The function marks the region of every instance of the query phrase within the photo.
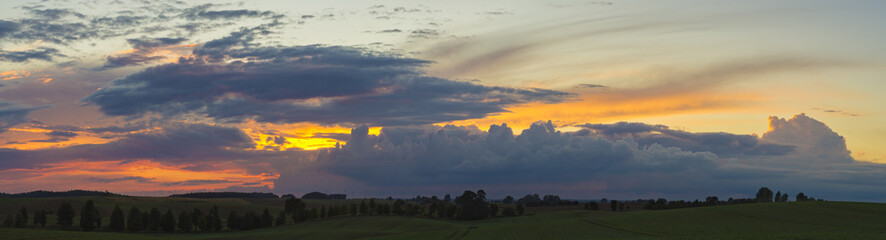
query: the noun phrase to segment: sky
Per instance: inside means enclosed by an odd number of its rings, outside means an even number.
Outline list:
[[[886,202],[886,149],[886,113],[880,103],[885,102],[886,32],[881,30],[886,3],[879,1],[299,1],[268,0],[236,2],[205,1],[49,0],[4,2],[0,10],[0,192],[84,189],[150,196],[199,191],[253,191],[300,195],[313,191],[347,194],[351,197],[405,197],[453,194],[482,188],[492,197],[554,194],[573,199],[636,199],[640,198],[703,199],[707,196],[748,197],[764,186],[793,195],[799,192],[830,200]]]

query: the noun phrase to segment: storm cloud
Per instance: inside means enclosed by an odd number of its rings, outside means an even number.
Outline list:
[[[561,102],[572,96],[568,93],[542,89],[525,89],[489,86],[428,76],[421,69],[428,61],[369,51],[353,47],[313,45],[289,47],[272,47],[254,46],[249,42],[253,35],[262,32],[262,28],[252,28],[236,32],[227,37],[208,42],[194,50],[195,57],[151,68],[115,81],[84,99],[87,103],[97,105],[106,115],[138,117],[148,113],[156,113],[169,117],[193,113],[224,122],[240,122],[251,119],[259,122],[282,123],[309,122],[332,124],[350,123],[383,126],[423,124],[478,118],[505,111],[506,107],[529,102]],[[249,59],[245,61],[227,62],[223,59]]]

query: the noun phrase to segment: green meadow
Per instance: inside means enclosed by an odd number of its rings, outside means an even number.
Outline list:
[[[580,207],[528,208],[526,215],[474,221],[445,220],[416,217],[384,216],[341,216],[270,228],[246,231],[207,233],[174,233],[170,234],[94,232],[71,231],[29,227],[24,229],[0,228],[0,238],[5,239],[886,239],[886,204],[846,202],[790,202],[786,203],[764,203],[703,207],[666,210],[641,210],[622,212],[580,210]],[[23,205],[32,211],[37,208],[54,209],[63,201],[82,201],[94,199],[105,218],[116,203],[126,210],[132,205],[146,210],[155,206],[164,211],[168,208],[178,211],[198,207],[205,209],[217,204],[222,210],[223,216],[231,209],[260,211],[267,207],[273,212],[282,211],[283,199],[188,199],[128,197],[96,198],[45,199],[1,199],[3,213],[13,212]],[[309,207],[357,202],[361,200],[308,200]],[[50,226],[55,222],[50,214]]]

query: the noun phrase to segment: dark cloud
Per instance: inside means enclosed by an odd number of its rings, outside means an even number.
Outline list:
[[[816,110],[827,113],[843,115],[844,116],[855,117],[860,116],[859,114],[846,111],[842,110],[831,109],[813,108],[813,110]]]
[[[408,37],[415,38],[434,39],[439,38],[440,34],[441,33],[434,29],[416,29],[418,30],[413,30]]]
[[[213,20],[222,19],[238,19],[243,18],[266,17],[277,17],[282,16],[271,11],[258,11],[241,9],[237,10],[209,10],[212,8],[221,5],[209,4],[205,4],[181,10],[183,11],[182,16],[186,19],[192,20],[205,19]]]
[[[12,34],[20,29],[20,27],[18,23],[10,21],[0,20],[0,39],[1,39]]]
[[[64,57],[65,55],[59,53],[59,50],[54,48],[41,47],[41,48],[34,49],[21,51],[10,51],[0,50],[0,61],[17,62],[26,62],[32,60],[37,60],[52,61],[54,57]]]
[[[351,136],[350,134],[340,133],[316,133],[311,137],[316,138],[327,138],[334,139],[340,141],[349,141]]]
[[[167,117],[193,113],[228,122],[238,122],[251,119],[261,122],[281,123],[310,122],[335,124],[344,123],[372,124],[379,126],[422,124],[477,118],[506,111],[505,107],[531,102],[560,102],[572,96],[568,93],[541,89],[523,89],[487,86],[426,76],[421,68],[429,61],[408,58],[351,47],[330,46],[262,47],[251,43],[255,36],[266,33],[272,25],[241,29],[226,37],[208,42],[194,50],[195,58],[180,59],[179,63],[157,66],[115,81],[84,99],[88,103],[98,105],[104,114],[119,116],[141,116],[148,113],[158,113]],[[237,61],[228,63],[224,59],[250,59],[249,63]]]
[[[366,127],[353,128],[349,143],[339,148],[320,151],[312,165],[283,171],[275,184],[277,192],[305,192],[313,190],[311,184],[293,184],[319,177],[327,180],[320,184],[329,189],[346,189],[350,186],[378,194],[428,192],[427,189],[462,190],[467,187],[482,188],[488,191],[519,194],[555,191],[583,196],[594,194],[618,195],[626,198],[655,197],[702,198],[711,194],[727,196],[767,186],[794,193],[801,191],[829,199],[859,199],[883,201],[882,196],[866,193],[886,190],[881,183],[886,172],[886,165],[844,160],[848,153],[829,128],[802,114],[789,120],[777,119],[772,131],[754,141],[747,139],[749,135],[732,135],[717,133],[693,133],[670,130],[667,126],[625,123],[588,126],[599,130],[564,133],[557,131],[550,122],[535,124],[517,136],[507,125],[492,125],[487,132],[470,127],[444,126],[385,127],[378,136],[369,135]],[[806,146],[835,145],[810,154],[800,151],[769,153],[753,149],[768,146],[777,149],[792,143],[800,150]],[[723,150],[722,145],[737,144],[738,151]],[[779,139],[786,134],[803,140],[799,142]],[[680,144],[699,149],[695,150],[666,146]],[[640,141],[662,140],[660,143],[645,144]],[[778,145],[765,145],[778,139]],[[623,137],[610,140],[620,133]]]
[[[193,164],[211,162],[223,162],[264,157],[263,153],[251,153],[245,150],[255,146],[251,138],[238,129],[199,124],[174,124],[164,128],[163,131],[155,132],[129,134],[117,140],[102,144],[86,144],[54,149],[30,150],[0,149],[0,169],[21,168],[31,168],[42,164],[75,160],[102,161],[113,161],[150,160],[159,162],[172,163]]]
[[[193,186],[209,184],[230,183],[235,181],[217,179],[219,180],[190,180],[175,182],[167,182],[163,183],[163,185],[168,186]]]
[[[28,121],[28,114],[33,111],[46,108],[50,106],[45,106],[33,107],[22,105],[10,102],[6,102],[0,101],[0,133],[4,132],[8,129],[14,126]]]
[[[601,136],[613,140],[628,137],[633,139],[642,146],[647,146],[657,144],[667,147],[675,147],[690,151],[705,151],[714,153],[722,157],[764,155],[785,155],[794,151],[796,146],[780,144],[764,141],[754,135],[742,135],[719,132],[715,133],[693,133],[679,130],[675,130],[663,125],[651,125],[640,123],[619,122],[612,124],[586,124],[578,126],[592,130]]]
[[[77,136],[78,134],[74,132],[69,131],[65,131],[56,130],[46,133],[46,135],[55,138],[68,138]]]
[[[141,183],[154,183],[155,178],[148,178],[137,176],[125,176],[127,177],[111,178],[103,178],[93,177],[85,179],[87,182],[110,183],[129,181],[133,181]]]
[[[583,88],[600,89],[608,89],[609,87],[604,85],[594,84],[580,84],[577,86]]]
[[[403,31],[399,29],[385,29],[387,30],[383,30],[376,32],[379,33],[399,33]]]
[[[145,50],[149,49],[153,49],[166,46],[179,44],[189,39],[181,37],[175,38],[165,38],[167,37],[159,38],[148,38],[144,37],[142,38],[127,39],[127,41],[134,49]]]

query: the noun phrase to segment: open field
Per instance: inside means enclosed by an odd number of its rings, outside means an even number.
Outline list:
[[[886,239],[886,204],[839,202],[791,202],[786,203],[752,204],[691,208],[671,210],[619,212],[578,210],[565,208],[530,208],[525,216],[474,221],[455,221],[412,217],[380,216],[337,217],[272,228],[238,232],[177,234],[142,234],[66,231],[38,229],[0,229],[0,235],[5,239],[343,239],[666,239],[670,238],[691,239]],[[272,206],[263,201],[243,200],[256,209]],[[229,199],[211,201],[234,201]]]

